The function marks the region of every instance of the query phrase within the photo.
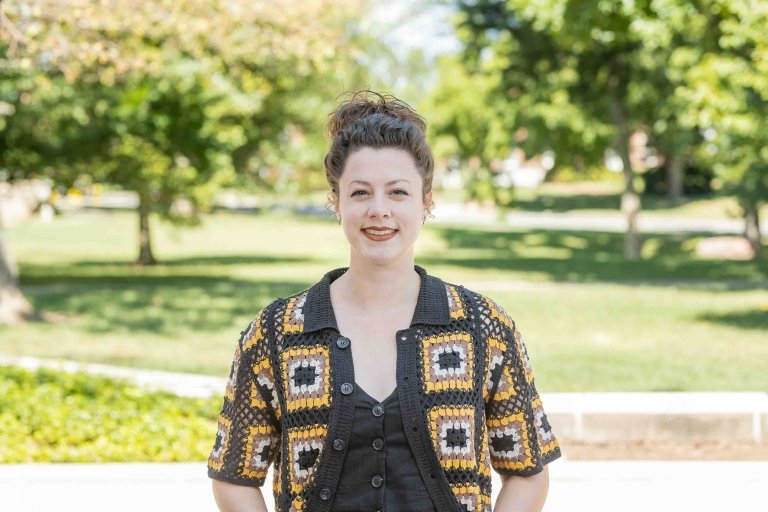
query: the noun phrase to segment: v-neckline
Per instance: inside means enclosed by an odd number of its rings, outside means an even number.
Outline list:
[[[396,395],[398,389],[396,385],[392,392],[388,396],[380,401],[371,395],[361,386],[356,382],[357,389],[378,404],[383,404],[389,400]]]

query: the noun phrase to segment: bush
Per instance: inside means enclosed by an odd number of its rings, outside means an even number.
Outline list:
[[[206,459],[215,435],[215,422],[221,398],[199,399],[183,398],[169,393],[148,391],[123,381],[83,374],[69,374],[46,370],[31,371],[0,365],[0,463],[57,462],[102,462],[197,461]]]

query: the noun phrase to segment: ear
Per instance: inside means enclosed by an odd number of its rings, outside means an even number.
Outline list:
[[[429,191],[424,197],[424,205],[425,209],[429,210],[430,206],[430,204],[431,206],[433,201],[432,200],[433,196],[432,191]]]

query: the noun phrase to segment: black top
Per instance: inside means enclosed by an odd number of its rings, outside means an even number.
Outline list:
[[[330,512],[436,512],[433,503],[419,474],[418,467],[407,440],[403,425],[397,388],[380,403],[356,384],[356,393],[353,424],[339,483]]]

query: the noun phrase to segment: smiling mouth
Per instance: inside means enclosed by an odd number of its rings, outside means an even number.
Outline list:
[[[368,239],[377,242],[384,242],[389,240],[393,238],[397,235],[398,231],[397,229],[387,228],[367,228],[361,230],[363,235]]]
[[[380,229],[366,228],[368,229],[363,229],[363,231],[369,234],[376,236],[386,236],[394,233],[398,230],[392,229]]]

